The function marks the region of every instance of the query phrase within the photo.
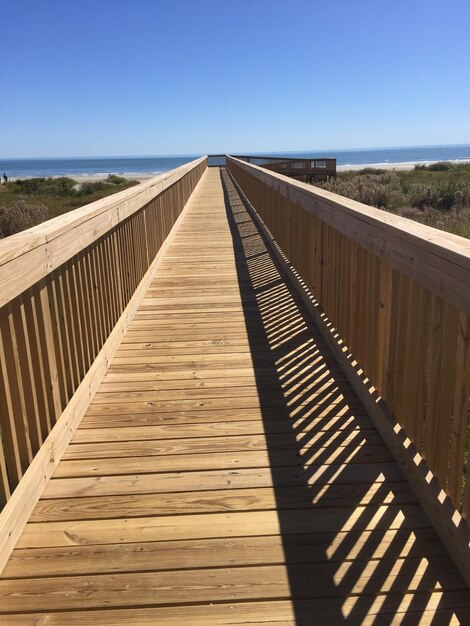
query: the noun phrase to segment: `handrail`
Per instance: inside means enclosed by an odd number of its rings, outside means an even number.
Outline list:
[[[207,165],[207,157],[202,157],[132,188],[108,197],[0,241],[0,427],[1,431],[0,460],[0,506],[7,502],[92,366],[150,267]]]
[[[262,167],[252,165],[244,171],[251,171],[261,183],[272,186],[272,191],[293,204],[298,204],[321,221],[357,243],[432,291],[446,299],[455,306],[470,315],[470,240],[460,237],[367,205],[307,184],[287,178],[280,173],[268,172]],[[288,257],[291,243],[284,239],[284,250]],[[243,163],[234,157],[229,157],[229,161],[241,167]]]
[[[311,293],[319,316],[338,346],[338,355],[348,354],[348,366],[354,362],[357,373],[362,374],[361,386],[368,391],[360,399],[376,398],[370,404],[372,412],[382,411],[376,423],[426,509],[437,525],[441,535],[451,551],[470,582],[470,563],[468,545],[468,527],[463,528],[459,513],[470,523],[470,481],[466,468],[465,450],[470,438],[467,430],[470,390],[470,241],[288,178],[282,175],[228,156],[226,166],[246,198],[257,213],[285,258]],[[403,446],[397,446],[398,433],[404,431]],[[392,428],[385,424],[385,414],[397,425]]]
[[[2,287],[0,294],[0,307],[37,282],[112,228],[129,217],[204,161],[205,156],[167,172],[160,174],[145,182],[74,210],[0,241],[0,283]]]
[[[266,156],[244,155],[236,155],[234,158],[289,176],[299,180],[301,179],[307,182],[312,182],[315,180],[324,180],[330,177],[336,177],[336,158],[326,157],[316,157],[310,158]]]

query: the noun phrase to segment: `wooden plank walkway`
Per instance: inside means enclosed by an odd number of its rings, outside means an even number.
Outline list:
[[[36,508],[0,579],[0,622],[8,625],[225,624],[264,623],[342,625],[470,623],[469,592],[291,286],[282,275],[224,170],[209,169],[192,198],[185,217],[88,412]]]

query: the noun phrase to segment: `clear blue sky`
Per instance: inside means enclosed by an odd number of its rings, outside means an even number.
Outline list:
[[[240,152],[470,143],[470,0],[141,0],[3,0],[0,11],[0,157],[187,154],[227,151]]]

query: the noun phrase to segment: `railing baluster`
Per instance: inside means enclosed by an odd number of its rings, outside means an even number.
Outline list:
[[[4,407],[6,420],[6,424],[2,424],[2,439],[4,433],[7,448],[14,459],[13,464],[14,482],[19,480],[31,461],[33,456],[29,432],[28,416],[27,416],[23,390],[21,384],[21,376],[17,350],[15,344],[16,340],[12,308],[10,304],[0,310],[0,332],[2,344],[0,348],[0,359],[3,375],[6,406]]]
[[[35,391],[38,407],[38,417],[40,422],[41,436],[41,441],[44,441],[51,429],[52,425],[50,395],[50,388],[47,377],[47,371],[45,366],[42,339],[43,334],[39,324],[36,307],[36,303],[38,296],[32,288],[27,297],[24,298],[25,314],[28,330],[28,341],[31,352],[32,367],[32,371],[35,382]]]
[[[41,342],[43,361],[45,368],[46,379],[48,382],[51,401],[49,403],[53,412],[51,416],[51,424],[55,424],[63,409],[63,405],[61,397],[57,360],[57,356],[55,348],[51,308],[52,310],[52,304],[49,297],[50,290],[45,280],[39,286],[39,293],[36,299],[36,313],[41,334]]]
[[[6,331],[5,318],[0,314],[0,420],[3,454],[8,470],[8,477],[11,491],[13,491],[23,475],[22,456],[25,445],[23,424],[19,424],[20,427],[18,431],[14,413],[13,403],[15,398],[14,391],[11,387],[9,379],[12,374],[12,366],[8,359],[8,353],[3,340]]]
[[[440,297],[435,295],[432,302],[431,327],[427,378],[427,389],[423,453],[429,467],[437,477],[441,485],[445,488],[447,480],[451,421],[456,373],[456,354],[459,319],[459,315],[457,310],[443,301]]]
[[[38,399],[34,387],[34,368],[32,360],[31,352],[33,341],[30,342],[27,331],[27,325],[25,315],[25,309],[23,295],[17,298],[12,313],[11,318],[14,328],[14,351],[20,396],[22,399],[22,411],[27,420],[27,427],[29,438],[29,445],[32,457],[36,453],[42,443],[42,429],[39,414]]]
[[[229,170],[285,255],[304,281],[357,362],[406,432],[458,509],[461,507],[465,446],[469,435],[466,424],[470,391],[468,317],[470,310],[470,247],[465,240],[408,221],[289,179],[281,175],[229,156],[227,160]]]
[[[154,181],[137,186],[91,205],[88,213],[82,209],[20,234],[17,238],[6,240],[9,247],[3,257],[0,241],[0,278],[6,286],[0,297],[0,505],[5,504],[86,375],[149,268],[207,165],[207,158],[199,160],[160,176]],[[32,260],[30,273],[22,270],[30,253]],[[18,241],[18,252],[10,249],[13,241]],[[31,238],[32,244],[24,245],[25,238]],[[69,219],[69,230],[64,224]]]
[[[453,404],[452,417],[451,442],[449,460],[448,491],[455,503],[459,501],[462,496],[463,470],[463,463],[467,433],[469,412],[468,401],[470,394],[470,315],[460,314],[458,343],[456,365],[457,372]],[[469,476],[467,468],[467,481]]]

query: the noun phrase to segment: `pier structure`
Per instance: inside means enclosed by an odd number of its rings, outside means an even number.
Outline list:
[[[205,157],[0,242],[0,497],[0,622],[5,625],[288,624],[335,626],[470,624],[469,557],[470,482],[466,478],[467,417],[470,387],[470,242],[330,193],[243,159],[225,156],[219,165]]]

